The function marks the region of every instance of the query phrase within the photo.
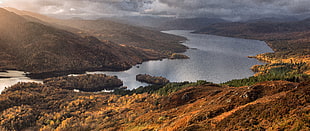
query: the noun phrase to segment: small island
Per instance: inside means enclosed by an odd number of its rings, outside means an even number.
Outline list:
[[[136,80],[140,82],[148,83],[149,84],[160,85],[164,85],[170,82],[169,81],[169,80],[165,78],[160,76],[160,77],[153,76],[146,74],[139,74],[136,76]]]
[[[175,53],[174,53],[168,58],[171,59],[189,59],[189,57],[183,54]]]
[[[55,87],[59,87],[59,88],[72,90],[76,89],[82,91],[91,92],[95,92],[105,90],[111,90],[116,89],[123,85],[123,82],[115,76],[108,76],[104,74],[86,74],[88,75],[71,76],[67,76],[50,78],[46,79],[43,81],[45,85]]]

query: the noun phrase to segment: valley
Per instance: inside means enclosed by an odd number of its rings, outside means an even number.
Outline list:
[[[0,130],[7,131],[15,130],[20,131],[87,131],[92,130],[115,131],[185,131],[230,130],[310,130],[310,75],[310,47],[309,40],[310,24],[308,19],[282,21],[269,19],[248,21],[230,22],[221,19],[203,18],[162,18],[168,20],[153,27],[138,27],[137,23],[142,19],[133,19],[119,23],[109,19],[88,20],[84,19],[57,19],[36,13],[9,8],[0,8],[0,84],[10,85],[0,93]],[[172,30],[160,32],[161,27],[167,29],[197,29],[192,33],[188,30]],[[15,84],[7,83],[4,79],[14,80]],[[136,83],[136,79],[151,84]],[[161,19],[149,19],[155,23]],[[131,22],[137,24],[127,25]],[[74,7],[69,10],[74,11]],[[105,92],[101,90],[110,90]]]

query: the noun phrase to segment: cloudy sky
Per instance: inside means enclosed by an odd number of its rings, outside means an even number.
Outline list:
[[[0,6],[7,6],[25,10],[32,11],[44,14],[51,15],[67,16],[88,17],[117,16],[125,16],[148,15],[156,16],[175,17],[217,17],[236,20],[241,19],[275,16],[284,15],[310,15],[310,0],[0,0]]]

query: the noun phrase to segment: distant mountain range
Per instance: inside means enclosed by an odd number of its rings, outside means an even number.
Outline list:
[[[253,39],[263,40],[269,43],[270,46],[276,51],[289,51],[287,50],[293,51],[297,49],[310,49],[310,41],[308,38],[310,35],[310,19],[305,19],[300,21],[286,22],[242,22],[244,23],[239,22],[231,23],[219,24],[215,24],[207,26],[194,32],[199,33],[204,33],[217,35],[246,38]],[[286,41],[293,42],[290,44],[282,44],[278,41]],[[294,46],[290,45],[294,43]],[[277,41],[277,43],[273,42]]]
[[[198,30],[203,28],[204,27],[215,24],[223,24],[221,25],[232,23],[231,21],[222,19],[220,18],[202,17],[192,18],[183,18],[163,17],[141,16],[122,16],[124,17],[119,17],[103,18],[101,19],[108,20],[106,19],[120,23],[123,23],[138,26],[148,28],[155,30]],[[302,18],[290,16],[280,16],[276,17],[266,17],[254,19],[239,21],[245,23],[265,22],[269,23],[288,22],[294,22],[298,21],[303,20]],[[78,18],[81,19],[83,18]]]
[[[125,17],[104,18],[102,19],[108,19],[112,21],[128,24],[142,27],[149,28],[155,30],[196,30],[206,26],[209,25],[217,23],[224,23],[228,22],[228,21],[218,18],[181,18],[161,17],[141,16],[129,16]]]
[[[9,8],[8,10],[0,9],[0,59],[0,68],[5,69],[15,69],[30,72],[32,77],[37,78],[42,78],[86,71],[87,70],[122,70],[127,69],[136,64],[147,60],[163,58],[174,52],[181,52],[186,50],[185,46],[179,44],[179,41],[186,39],[184,38],[131,26],[107,21],[98,21],[60,20],[29,12],[20,11],[15,9]]]

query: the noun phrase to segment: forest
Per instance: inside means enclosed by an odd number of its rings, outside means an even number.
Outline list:
[[[96,92],[104,90],[111,90],[119,88],[123,85],[123,82],[115,76],[108,76],[104,74],[92,74],[94,75],[86,74],[88,75],[69,76],[57,77],[44,79],[43,83],[48,86],[60,88],[65,89],[72,90],[76,89],[77,90],[91,92]]]

